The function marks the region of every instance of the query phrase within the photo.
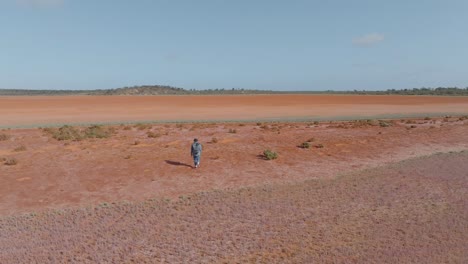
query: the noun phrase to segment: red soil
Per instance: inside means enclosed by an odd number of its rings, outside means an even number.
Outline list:
[[[251,123],[209,123],[155,124],[141,130],[139,126],[115,126],[116,133],[108,139],[87,139],[75,142],[57,140],[42,129],[3,129],[0,136],[0,263],[62,262],[101,263],[153,262],[170,263],[250,262],[257,263],[307,263],[322,262],[345,263],[466,263],[468,174],[468,117],[399,120],[379,122],[323,122],[319,124],[286,122],[257,124]],[[50,97],[0,97],[0,127],[27,126],[56,123],[81,123],[147,120],[170,120],[300,118],[334,118],[346,116],[411,115],[442,115],[447,112],[468,114],[468,97],[336,96],[276,96]],[[199,138],[204,147],[201,169],[192,169],[189,148],[194,137]],[[277,160],[265,161],[260,155],[267,148],[280,154]],[[312,138],[310,150],[296,147]],[[436,152],[465,151],[459,153],[432,155]],[[17,160],[17,165],[7,165],[2,160]],[[373,171],[368,169],[387,164],[393,164]],[[426,158],[408,159],[432,154]],[[171,203],[161,199],[177,199]]]
[[[320,178],[330,178],[341,172],[376,166],[436,152],[458,151],[468,149],[468,120],[451,119],[416,120],[409,123],[398,121],[391,127],[370,126],[359,122],[309,124],[305,123],[273,123],[260,126],[253,124],[177,124],[153,125],[150,129],[140,130],[135,127],[118,127],[116,134],[109,139],[89,139],[77,142],[58,141],[39,129],[23,129],[1,131],[11,138],[0,142],[0,158],[15,158],[19,164],[11,166],[0,164],[0,175],[2,183],[0,187],[0,214],[5,215],[51,208],[65,208],[71,206],[80,206],[108,201],[141,200],[156,197],[172,197],[206,190],[233,188],[269,183],[278,183]],[[198,137],[204,146],[201,168],[196,170],[191,168],[190,145],[193,137]],[[262,160],[258,155],[268,148],[279,153],[279,159],[271,161]],[[313,137],[312,145],[323,144],[324,148],[301,149],[296,146]],[[146,136],[149,130],[162,136],[153,139]],[[218,143],[209,143],[213,138],[218,138]],[[17,150],[23,145],[26,150]],[[236,133],[228,132],[236,129]]]
[[[272,185],[254,188],[245,188],[229,191],[219,191],[186,196],[172,202],[152,200],[141,203],[111,203],[93,207],[69,210],[58,210],[37,214],[0,218],[0,263],[236,263],[468,263],[468,232],[466,232],[468,215],[468,151],[459,153],[441,154],[409,160],[373,170],[368,170],[332,179],[306,181],[295,184]]]
[[[468,114],[468,97],[405,96],[388,96],[328,95],[246,95],[244,96],[57,96],[17,97],[0,97],[0,127],[6,127],[74,123],[113,122],[132,122],[150,120],[158,121],[177,120],[246,120],[280,118],[347,118],[385,115],[410,116],[432,115],[436,113]]]

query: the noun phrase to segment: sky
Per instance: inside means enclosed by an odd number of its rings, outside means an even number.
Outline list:
[[[377,90],[448,86],[468,87],[468,0],[454,0],[283,0],[0,0],[0,88],[21,89],[104,89],[128,86],[158,84],[193,89],[239,88],[250,89],[287,90]]]

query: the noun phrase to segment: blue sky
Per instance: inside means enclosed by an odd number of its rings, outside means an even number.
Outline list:
[[[31,89],[100,89],[147,84],[171,85],[188,89],[233,88],[284,90],[375,90],[420,87],[455,86],[468,87],[468,1],[464,0],[341,0],[316,1],[312,0],[106,0],[0,0],[0,88]]]

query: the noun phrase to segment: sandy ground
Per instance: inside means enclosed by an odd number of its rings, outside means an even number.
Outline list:
[[[467,263],[467,203],[468,97],[369,96],[315,96],[293,95],[285,96],[42,97],[0,97],[0,127],[31,127],[0,130],[0,263],[7,263],[74,263],[312,263],[316,262],[335,263]],[[47,129],[32,128],[39,125],[84,123],[133,122],[140,120],[260,120],[278,118],[281,122],[189,122],[111,126],[116,131],[109,138],[74,141],[57,141]],[[194,170],[189,152],[191,142],[196,136],[204,146],[201,168]],[[365,117],[370,116],[422,116],[418,118],[340,122],[336,121],[311,122],[317,120]],[[277,160],[265,160],[261,155],[268,148],[279,154]],[[311,148],[298,148],[308,140]],[[294,123],[295,118],[311,121]]]
[[[439,154],[407,160],[375,169],[360,171],[337,178],[309,180],[298,183],[266,186],[200,193],[170,201],[164,200],[149,200],[139,203],[104,203],[94,207],[52,211],[13,217],[0,218],[0,263],[289,263],[468,263],[467,231],[468,203],[468,151],[454,153]]]
[[[354,119],[358,117],[418,116],[452,114],[468,114],[468,97],[405,96],[313,95],[245,95],[241,96],[74,96],[0,97],[0,127],[42,126],[54,124],[135,122],[140,121],[245,120],[280,119]]]
[[[460,151],[468,148],[468,119],[455,117],[429,120],[420,119],[391,121],[391,127],[382,127],[377,124],[370,125],[360,122],[323,122],[316,125],[312,123],[272,123],[258,124],[254,123],[160,124],[141,129],[137,126],[116,126],[116,133],[108,139],[88,139],[78,142],[58,141],[40,129],[21,129],[0,131],[8,136],[8,140],[0,141],[0,159],[16,159],[18,163],[12,166],[0,164],[0,214],[12,214],[51,208],[62,208],[114,201],[141,200],[157,197],[173,197],[207,190],[233,188],[269,183],[283,183],[309,179],[334,177],[339,173],[376,166],[438,152]],[[200,169],[193,169],[190,154],[190,145],[194,137],[198,137],[204,147]],[[266,149],[276,151],[280,157],[276,160],[266,161],[259,156]],[[301,149],[296,146],[312,138],[311,149]],[[149,132],[157,134],[156,138],[148,137]],[[325,147],[316,148],[320,143]]]

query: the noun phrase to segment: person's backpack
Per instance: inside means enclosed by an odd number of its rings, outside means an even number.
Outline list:
[[[197,142],[197,143],[194,144],[194,154],[195,156],[199,156],[201,153],[202,147],[201,149],[201,144]]]

